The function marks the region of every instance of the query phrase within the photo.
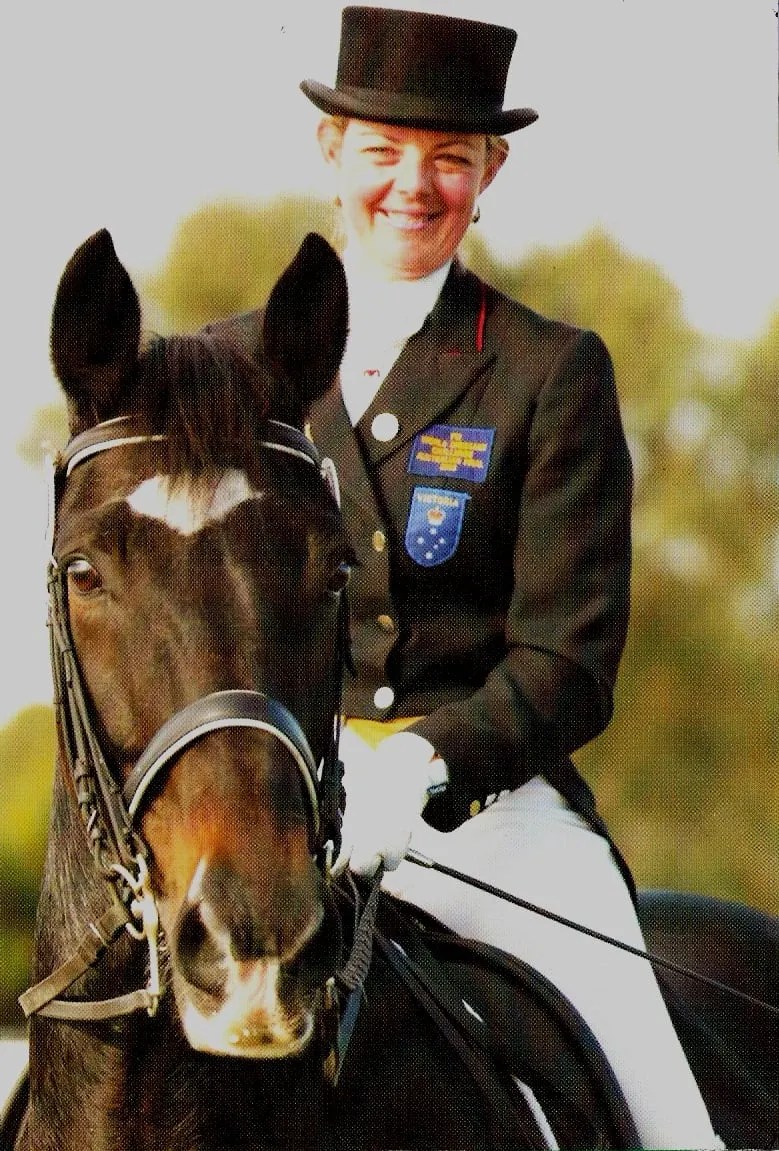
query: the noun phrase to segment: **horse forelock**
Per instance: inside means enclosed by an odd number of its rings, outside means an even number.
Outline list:
[[[140,358],[135,379],[127,400],[127,414],[138,415],[148,422],[151,431],[167,436],[166,452],[169,473],[174,480],[185,474],[197,476],[211,474],[226,467],[246,469],[256,456],[257,444],[271,415],[275,391],[273,378],[262,362],[251,357],[238,339],[226,333],[200,332],[153,339]]]

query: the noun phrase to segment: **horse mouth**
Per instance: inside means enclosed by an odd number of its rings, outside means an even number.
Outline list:
[[[294,1019],[285,1021],[283,1027],[267,1030],[264,1025],[259,1026],[248,1024],[242,1027],[240,1032],[231,1032],[228,1036],[229,1049],[226,1053],[248,1058],[285,1058],[298,1054],[304,1050],[313,1034],[314,1028],[314,1020],[312,1012],[303,1012]]]
[[[279,992],[280,963],[266,960],[247,965],[248,970],[239,981],[232,982],[225,996],[214,996],[187,985],[179,986],[176,993],[183,1030],[191,1048],[205,1053],[253,1059],[282,1059],[302,1053],[314,1033],[315,1021],[313,1006],[301,1003],[289,1004],[284,1002]]]
[[[189,1044],[194,1049],[207,1054],[228,1056],[249,1059],[284,1059],[300,1054],[307,1046],[314,1032],[314,1014],[310,1011],[299,1012],[295,1017],[283,1017],[275,1020],[249,1018],[223,1026],[211,1017],[200,1015],[193,1010],[186,1013],[182,1021]]]

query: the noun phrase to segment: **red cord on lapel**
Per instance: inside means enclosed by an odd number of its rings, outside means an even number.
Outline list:
[[[477,319],[476,348],[477,352],[482,353],[484,345],[484,336],[486,321],[486,286],[482,282],[481,287],[481,299],[478,320]]]

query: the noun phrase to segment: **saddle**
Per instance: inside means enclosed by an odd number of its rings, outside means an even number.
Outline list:
[[[490,1112],[495,1147],[528,1147],[573,1146],[634,1148],[641,1145],[628,1107],[610,1064],[590,1028],[569,1000],[548,980],[528,964],[489,945],[459,937],[427,914],[384,894],[380,902],[373,945],[471,1074]]]
[[[655,973],[676,1030],[711,1117],[713,1127],[728,1147],[779,1147],[779,918],[753,908],[712,896],[660,890],[639,892],[638,915],[649,949],[741,992],[737,999],[710,985],[661,969]],[[761,1004],[775,1005],[768,1012]]]
[[[514,1145],[536,1146],[527,1136],[531,1123],[542,1136],[550,1125],[559,1146],[636,1147],[641,1145],[623,1095],[607,1059],[588,1026],[567,998],[537,970],[496,948],[455,935],[428,914],[385,895],[380,903],[376,941],[380,952],[471,1071],[494,1112],[498,1112],[497,1130],[504,1132],[514,1123]],[[779,964],[779,920],[729,901],[669,892],[641,892],[638,901],[639,915],[650,949],[758,997],[751,1003],[729,998],[710,984],[701,984],[662,969],[656,972],[659,986],[714,1125],[727,1146],[779,1147],[779,1068],[775,1056],[779,1041],[779,1014],[762,1011],[759,1003],[775,1002]]]

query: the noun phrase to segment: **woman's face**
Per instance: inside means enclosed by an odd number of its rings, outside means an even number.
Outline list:
[[[319,139],[325,159],[336,168],[337,191],[341,201],[348,244],[357,242],[365,256],[389,279],[417,279],[444,265],[454,254],[471,221],[477,197],[492,180],[505,156],[496,150],[488,159],[486,136],[394,126],[351,119],[343,130],[337,123],[325,119],[320,126]]]

